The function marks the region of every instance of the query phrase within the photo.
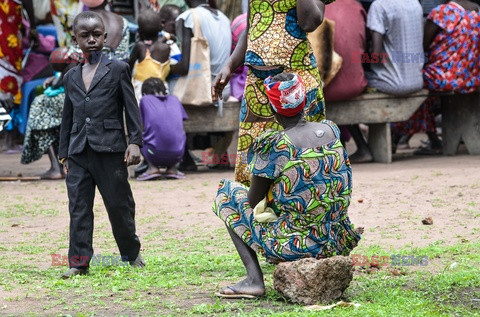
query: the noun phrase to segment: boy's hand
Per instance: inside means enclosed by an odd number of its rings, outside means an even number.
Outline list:
[[[66,158],[63,163],[63,168],[65,176],[66,175],[68,174],[68,161]]]
[[[124,161],[127,165],[128,166],[132,165],[136,165],[140,163],[140,150],[138,145],[134,144],[129,144],[125,153],[125,156]]]

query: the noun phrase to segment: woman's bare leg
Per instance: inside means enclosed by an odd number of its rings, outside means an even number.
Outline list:
[[[48,149],[47,153],[48,153],[49,158],[51,166],[49,170],[43,174],[41,176],[42,179],[60,179],[64,177],[62,168],[61,168],[57,158],[57,154],[52,144]]]
[[[222,290],[221,293],[226,295],[243,294],[258,296],[264,295],[265,291],[265,287],[263,279],[263,274],[260,267],[257,256],[254,250],[249,247],[233,230],[227,227],[228,231],[247,272],[247,277],[243,280]]]

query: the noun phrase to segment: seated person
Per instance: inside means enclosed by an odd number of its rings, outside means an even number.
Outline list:
[[[138,18],[138,29],[139,39],[135,44],[128,63],[132,72],[134,86],[137,99],[140,100],[142,95],[141,91],[142,83],[147,79],[151,77],[160,78],[164,83],[170,71],[170,46],[164,42],[164,39],[159,38],[159,34],[163,27],[159,14],[152,10],[146,10],[141,12]]]
[[[405,0],[401,1],[391,0],[376,0],[372,4],[368,13],[367,26],[371,33],[372,43],[372,53],[376,53],[380,56],[387,54],[388,62],[371,63],[371,71],[366,73],[369,87],[373,87],[381,92],[394,95],[405,95],[423,89],[422,70],[424,62],[424,52],[422,43],[423,37],[423,13],[422,8],[418,0]]]
[[[177,170],[177,166],[181,161],[185,150],[186,136],[183,127],[183,121],[188,119],[187,115],[182,105],[176,97],[171,95],[166,95],[166,89],[163,82],[160,78],[149,78],[142,85],[142,97],[140,101],[140,112],[143,124],[143,146],[141,150],[143,156],[148,165],[146,172],[139,176],[137,180],[147,180],[163,178],[179,179],[184,178],[184,174]],[[160,173],[159,167],[167,168],[164,174]]]
[[[327,103],[331,101],[340,101],[349,100],[361,94],[367,86],[367,82],[361,61],[362,55],[366,50],[366,12],[360,3],[356,0],[340,0],[329,5],[324,17],[335,22],[334,43],[335,50],[343,59],[342,65],[339,71],[333,79],[324,89],[324,96]],[[342,143],[347,140],[346,135],[350,132],[359,149],[364,149],[357,144],[366,143],[358,125],[352,125],[347,127],[349,131],[342,131]],[[349,157],[351,162],[366,161],[372,161],[372,155],[366,146],[367,151],[358,151]],[[344,18],[348,15],[348,19]]]
[[[367,21],[367,27],[370,31],[372,44],[371,51],[381,57],[378,62],[369,64],[372,70],[366,72],[369,87],[380,92],[395,95],[406,95],[422,89],[423,85],[422,74],[422,69],[424,61],[424,52],[422,44],[423,14],[422,8],[418,0],[406,0],[402,1],[392,0],[376,0],[370,5]],[[362,134],[358,125],[351,125],[350,130],[357,146],[357,151],[351,158],[354,163],[370,162],[373,158],[369,147]]]
[[[62,80],[63,76],[72,64],[68,62],[67,47],[62,47],[53,51],[50,55],[50,63],[53,69],[58,72],[58,76],[53,76],[46,79],[43,85],[45,91],[34,99],[30,107],[23,147],[21,159],[21,164],[28,164],[33,162],[42,158],[43,154],[47,153],[50,160],[50,169],[40,176],[43,179],[60,179],[64,177],[63,169],[58,161],[58,150],[60,134],[60,129],[65,96]]]
[[[302,80],[298,75],[290,73],[283,73],[265,79],[265,89],[276,119],[284,129],[283,131],[266,131],[258,137],[249,150],[248,155],[249,168],[252,174],[250,189],[234,181],[222,180],[213,207],[214,213],[223,220],[247,271],[247,278],[220,291],[216,296],[225,297],[255,297],[263,295],[265,291],[263,276],[256,253],[260,253],[270,262],[294,261],[304,258],[322,258],[337,255],[348,255],[360,240],[363,227],[355,230],[349,219],[347,212],[351,193],[351,169],[347,154],[340,141],[339,130],[335,124],[327,120],[319,122],[305,122],[302,113],[306,103],[306,93]]]
[[[423,77],[425,85],[430,91],[463,93],[471,93],[477,91],[480,86],[480,62],[478,55],[480,44],[478,38],[478,29],[480,25],[479,5],[472,1],[451,1],[446,4],[435,7],[428,16],[425,25],[424,47],[428,58],[423,70]],[[402,137],[410,138],[414,133],[425,132],[429,139],[428,145],[418,149],[414,154],[440,154],[442,150],[442,143],[436,134],[435,114],[434,110],[438,101],[436,97],[430,97],[412,116],[407,122],[394,124],[392,143],[397,144]],[[456,54],[451,54],[452,50]]]

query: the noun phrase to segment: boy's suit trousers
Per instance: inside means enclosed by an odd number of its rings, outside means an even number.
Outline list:
[[[94,219],[93,208],[96,185],[97,186],[104,202],[112,228],[113,234],[119,249],[122,259],[132,261],[136,259],[140,250],[140,242],[136,232],[134,217],[135,217],[135,205],[128,178],[128,173],[124,158],[124,153],[103,153],[95,151],[87,144],[82,152],[68,157],[68,173],[66,179],[69,201],[70,223],[70,240],[69,253],[70,267],[86,267],[93,254],[93,241]],[[79,259],[87,259],[87,261],[79,261]]]

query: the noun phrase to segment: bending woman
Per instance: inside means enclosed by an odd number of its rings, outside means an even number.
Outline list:
[[[276,122],[263,87],[263,82],[267,77],[276,75],[284,71],[297,73],[302,79],[306,86],[307,94],[304,114],[306,121],[319,121],[325,118],[325,111],[321,80],[311,46],[307,39],[306,32],[313,32],[322,22],[326,3],[330,3],[335,0],[298,0],[286,1],[268,0],[260,2],[253,0],[249,0],[247,24],[246,31],[242,33],[235,49],[228,61],[216,78],[212,91],[212,96],[215,101],[222,96],[222,92],[229,81],[233,72],[244,63],[249,67],[240,114],[240,122],[238,148],[235,170],[235,180],[248,185],[250,181],[250,176],[246,162],[246,154],[253,142],[264,130],[271,129],[280,130],[281,126]]]
[[[283,127],[283,131],[267,131],[257,138],[248,152],[248,165],[252,176],[250,188],[229,180],[222,180],[213,207],[215,214],[223,220],[247,271],[247,278],[236,284],[223,289],[217,295],[223,297],[254,297],[263,295],[265,291],[263,276],[256,253],[264,255],[269,262],[294,261],[306,257],[321,258],[336,255],[348,255],[360,239],[363,228],[355,230],[347,215],[351,192],[351,169],[347,154],[340,141],[340,132],[336,125],[326,120],[319,122],[306,122],[302,111],[306,105],[306,93],[300,76],[292,74],[281,74],[265,80],[266,93],[270,101],[277,121]]]

